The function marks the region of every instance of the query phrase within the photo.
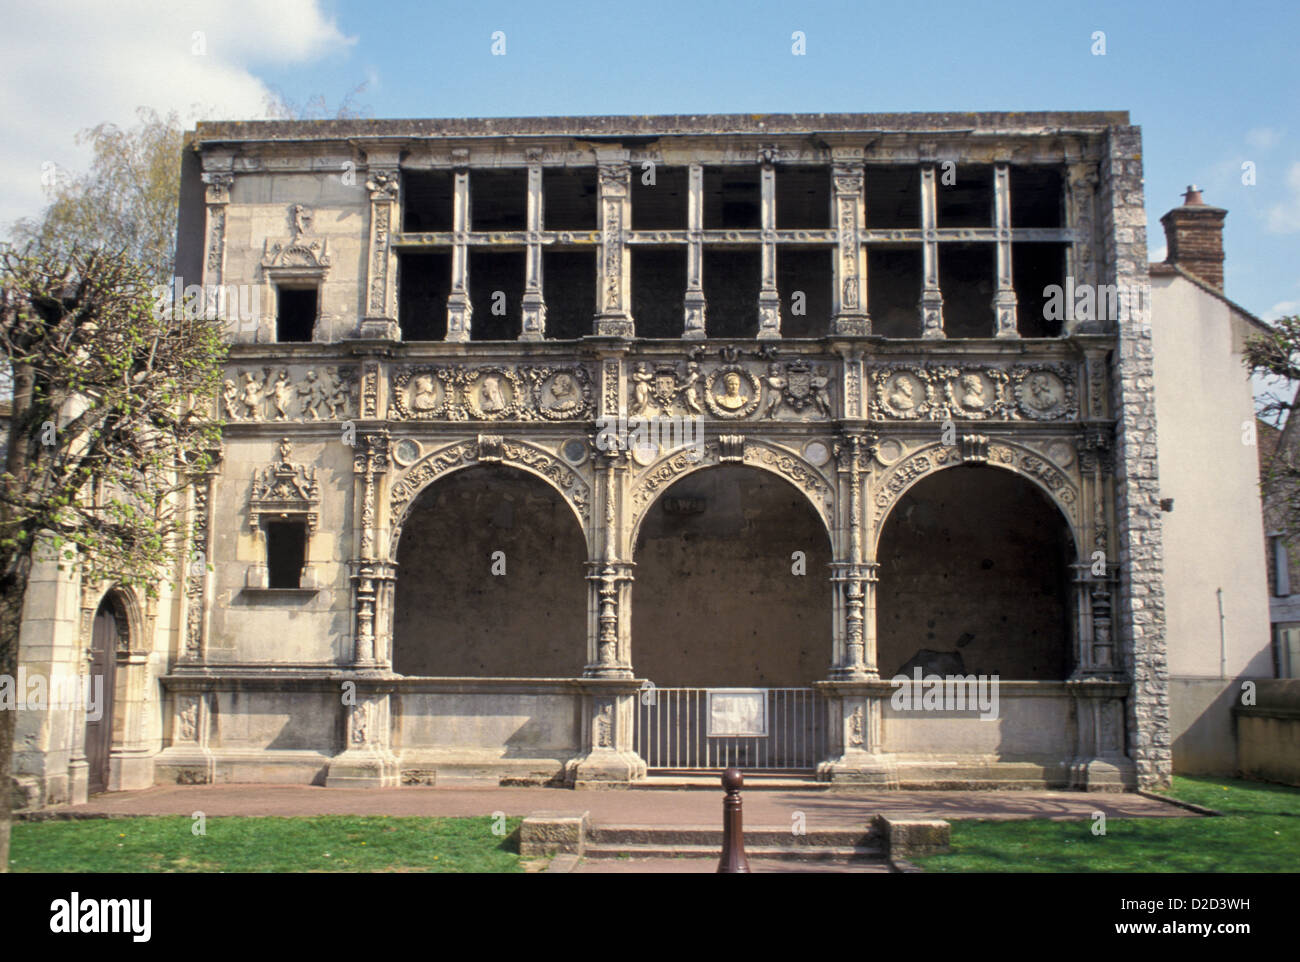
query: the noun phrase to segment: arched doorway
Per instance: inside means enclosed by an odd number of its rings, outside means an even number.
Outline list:
[[[1057,507],[1038,486],[1017,474],[987,466],[958,466],[922,479],[902,496],[886,520],[878,542],[877,657],[881,677],[912,676],[919,666],[923,675],[980,674],[1011,680],[1063,680],[1071,670],[1070,566],[1076,556],[1069,525]]]
[[[498,464],[485,464],[459,471],[438,481],[422,492],[407,516],[398,546],[392,653],[394,671],[411,676],[547,678],[581,675],[586,655],[586,546],[580,526],[567,503],[553,487],[528,473]]]
[[[110,788],[117,656],[120,641],[125,635],[128,625],[121,602],[111,592],[101,603],[96,612],[92,625],[90,674],[91,684],[88,702],[86,706],[85,751],[88,766],[87,789],[89,795],[104,792]]]
[[[637,535],[631,624],[633,671],[656,686],[652,697],[641,697],[636,748],[652,770],[701,770],[741,764],[748,768],[807,769],[817,764],[821,733],[811,682],[825,678],[832,658],[832,592],[827,565],[832,561],[830,541],[821,518],[798,489],[767,471],[748,466],[724,464],[695,472],[671,485],[649,508]],[[748,689],[749,693],[721,693],[718,689]],[[752,734],[729,736],[725,732],[747,730]]]

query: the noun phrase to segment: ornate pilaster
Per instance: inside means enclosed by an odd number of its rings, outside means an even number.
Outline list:
[[[224,267],[226,244],[226,217],[234,175],[229,171],[212,171],[203,173],[202,178],[205,188],[206,220],[203,285],[218,286],[224,284]]]
[[[684,303],[684,339],[701,339],[705,337],[706,303],[702,286],[703,239],[703,165],[691,164],[688,173],[688,235],[687,258],[687,286]]]
[[[351,565],[354,603],[354,637],[353,666],[359,670],[386,670],[390,662],[391,644],[384,627],[390,623],[387,608],[391,603],[395,566],[378,558],[376,545],[384,541],[380,527],[378,486],[380,477],[389,469],[389,437],[384,431],[358,437],[358,448],[354,455],[354,475],[357,479],[359,528],[357,533],[358,557]]]
[[[1009,167],[1005,164],[996,164],[994,174],[994,210],[997,241],[996,248],[997,283],[993,306],[996,322],[996,338],[1018,338],[1017,303],[1013,284],[1012,263],[1010,190],[1009,183]]]
[[[209,470],[194,476],[190,488],[190,552],[186,562],[185,593],[186,616],[184,645],[180,654],[180,662],[184,664],[202,664],[205,658],[209,605],[210,578],[208,569],[211,553],[210,537],[214,486],[221,460],[221,449],[211,449],[208,453],[211,460]]]
[[[543,173],[539,150],[532,150],[529,157],[527,192],[526,230],[528,239],[525,262],[525,285],[522,302],[522,327],[519,339],[525,341],[539,341],[545,338],[546,309],[543,294],[541,231],[543,227],[543,200],[542,191]]]
[[[860,148],[843,157],[840,150],[834,150],[836,162],[833,168],[833,209],[835,213],[838,242],[835,264],[835,282],[833,296],[834,323],[833,332],[838,335],[867,335],[872,331],[866,301],[866,275],[860,233],[865,223],[863,167]]]
[[[1073,566],[1077,638],[1075,678],[1119,678],[1123,676],[1124,667],[1116,656],[1112,617],[1114,589],[1118,578],[1118,565],[1111,561],[1111,528],[1108,509],[1110,501],[1109,479],[1113,472],[1112,444],[1107,431],[1101,428],[1090,428],[1079,444],[1079,465],[1086,522],[1082,529],[1090,534],[1090,543],[1085,545],[1079,563]]]
[[[398,199],[400,176],[396,167],[377,167],[372,164],[366,184],[370,200],[369,236],[367,254],[366,313],[361,322],[359,337],[394,340],[401,339],[397,318],[396,271],[396,255],[392,248],[391,239],[393,232],[400,229]]]
[[[604,336],[633,337],[634,331],[630,308],[630,253],[625,242],[624,233],[630,221],[631,185],[627,151],[598,151],[599,203],[601,239],[599,258],[598,309],[596,321],[596,334]]]
[[[465,164],[456,168],[454,175],[453,200],[453,234],[451,291],[448,298],[446,342],[461,343],[469,341],[472,322],[472,308],[468,288],[468,265],[469,253],[468,238],[470,227],[468,151],[459,154],[453,153],[457,161]]]
[[[762,339],[780,339],[780,302],[776,279],[776,203],[774,163],[777,151],[775,147],[764,147],[759,150],[761,189],[761,272],[758,310],[759,320],[757,338]]]
[[[936,170],[932,163],[921,168],[921,207],[923,238],[922,253],[922,291],[920,304],[923,339],[941,339],[946,337],[942,310],[943,300],[939,282],[938,265]]]

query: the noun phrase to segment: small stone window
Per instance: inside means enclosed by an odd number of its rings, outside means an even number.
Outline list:
[[[318,288],[314,286],[310,287],[294,287],[279,285],[277,292],[276,341],[281,342],[311,342],[318,315]]]
[[[267,554],[267,587],[271,589],[298,589],[302,587],[302,574],[306,562],[307,524],[305,520],[269,521],[265,524]]]

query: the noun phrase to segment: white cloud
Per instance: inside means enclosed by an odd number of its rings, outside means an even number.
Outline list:
[[[1275,146],[1281,141],[1284,131],[1274,128],[1263,127],[1252,129],[1246,133],[1245,138],[1248,145],[1259,150],[1268,150]]]
[[[1149,262],[1154,263],[1163,262],[1167,256],[1167,245],[1163,244],[1149,251],[1148,258]]]
[[[183,0],[160,4],[146,0],[48,0],[39,6],[6,5],[5,30],[0,33],[0,60],[6,68],[0,81],[0,169],[9,175],[0,180],[0,230],[19,217],[37,214],[46,202],[40,180],[43,163],[52,162],[67,169],[83,169],[90,155],[73,143],[76,132],[101,122],[131,125],[138,106],[152,106],[164,114],[175,109],[189,125],[199,118],[255,118],[263,116],[270,91],[254,70],[265,65],[300,64],[343,53],[353,43],[321,9],[317,0],[225,0],[220,5]]]
[[[1279,302],[1271,307],[1266,313],[1265,319],[1270,320],[1274,320],[1279,318],[1284,315],[1288,316],[1300,314],[1300,300],[1291,300]]]
[[[1300,231],[1300,161],[1296,161],[1289,166],[1284,178],[1286,196],[1283,201],[1270,207],[1267,214],[1267,227],[1269,231],[1277,233],[1292,233]]]

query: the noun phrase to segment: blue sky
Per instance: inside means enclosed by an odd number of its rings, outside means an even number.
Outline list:
[[[1202,185],[1207,202],[1230,209],[1225,232],[1227,292],[1250,310],[1268,317],[1275,305],[1300,304],[1300,71],[1297,67],[1300,3],[1144,3],[858,3],[668,2],[649,3],[398,3],[379,16],[370,4],[341,2],[325,6],[356,44],[329,62],[260,74],[295,101],[321,92],[334,102],[359,82],[371,80],[358,100],[379,117],[648,113],[1127,109],[1144,134],[1150,253],[1164,255],[1159,216],[1179,202],[1187,183]],[[506,34],[506,55],[491,55],[491,34],[499,29]],[[793,56],[791,34],[806,33],[806,55]],[[1241,164],[1255,163],[1256,184],[1243,185]],[[1094,56],[1093,32],[1104,30],[1106,53]]]
[[[365,82],[357,101],[374,117],[501,116],[549,114],[1127,109],[1144,134],[1150,253],[1163,258],[1164,238],[1158,221],[1193,181],[1204,189],[1206,202],[1226,207],[1226,288],[1228,295],[1263,318],[1300,311],[1300,71],[1297,67],[1300,3],[1066,3],[683,2],[365,3],[346,0],[182,0],[50,1],[29,7],[0,0],[10,31],[0,51],[0,165],[25,175],[0,179],[0,222],[40,207],[38,171],[44,159],[75,168],[83,158],[72,144],[76,130],[105,119],[127,124],[141,103],[196,116],[258,116],[269,88],[300,104],[319,94],[334,104]],[[492,56],[492,32],[505,31],[506,55]],[[793,56],[791,34],[806,35],[806,55]],[[1242,163],[1255,164],[1255,185],[1242,184]],[[1105,33],[1105,55],[1093,55],[1095,31]]]

